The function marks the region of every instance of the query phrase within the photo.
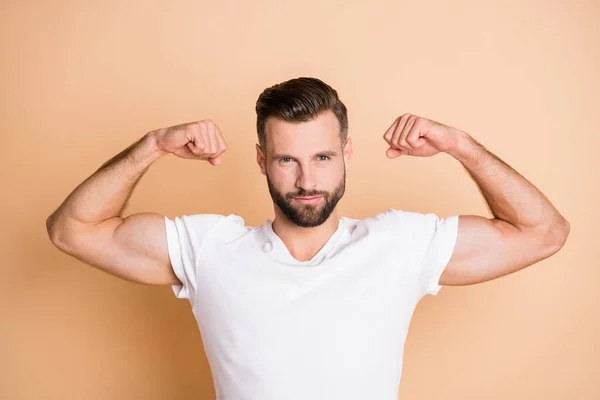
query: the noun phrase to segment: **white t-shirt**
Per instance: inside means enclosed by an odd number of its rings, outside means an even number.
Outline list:
[[[213,377],[217,400],[365,400],[396,400],[401,376],[404,345],[411,318],[416,305],[425,294],[436,295],[440,289],[439,278],[451,256],[457,237],[458,215],[442,218],[435,215],[391,209],[362,221],[340,216],[337,231],[311,260],[299,261],[293,258],[282,241],[274,232],[268,218],[261,227],[246,226],[243,219],[236,215],[199,214],[165,219],[169,254],[175,273],[184,285],[173,285],[175,296],[189,300],[200,330]]]

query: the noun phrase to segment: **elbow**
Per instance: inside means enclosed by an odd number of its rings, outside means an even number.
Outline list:
[[[548,245],[549,249],[551,255],[559,251],[565,244],[570,233],[570,224],[565,218],[561,218],[560,220],[552,224],[549,228],[547,232],[545,241]]]
[[[46,220],[46,229],[49,237],[53,244],[55,240],[57,235],[56,231],[55,222],[55,218],[54,214],[51,214]]]
[[[61,218],[55,214],[51,214],[46,220],[46,228],[49,238],[53,245],[62,250],[65,248],[65,231],[63,222],[61,222]]]

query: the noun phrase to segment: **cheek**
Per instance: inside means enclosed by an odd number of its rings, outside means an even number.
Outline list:
[[[291,180],[295,180],[297,175],[296,170],[292,165],[286,166],[278,166],[276,165],[271,167],[269,171],[269,175],[272,181],[277,181],[282,183],[287,182]]]
[[[336,165],[334,168],[330,168],[325,171],[323,171],[323,175],[327,177],[328,182],[334,182],[336,185],[342,178],[343,180],[344,172],[344,166],[345,165],[341,164],[340,165]]]
[[[271,182],[279,191],[284,192],[290,191],[289,187],[293,188],[295,180],[295,176],[291,170],[291,168],[285,169],[275,167],[268,170],[269,178]]]

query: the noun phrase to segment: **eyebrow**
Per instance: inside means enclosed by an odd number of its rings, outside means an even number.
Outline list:
[[[318,152],[318,153],[313,156],[328,156],[330,157],[337,156],[337,152],[332,150],[328,150],[326,151]],[[296,158],[288,154],[274,154],[272,157],[275,159],[277,159],[286,157],[291,158]]]

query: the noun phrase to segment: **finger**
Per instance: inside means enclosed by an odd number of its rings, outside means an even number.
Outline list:
[[[200,124],[200,133],[201,139],[199,147],[200,150],[198,154],[203,159],[207,159],[207,153],[209,153],[210,142],[209,138],[208,125],[206,122],[202,121]]]
[[[386,131],[383,136],[384,140],[390,144],[393,136],[393,134],[397,126],[400,121],[400,117],[397,117],[391,125]]]
[[[208,160],[211,165],[216,166],[220,164],[221,162],[221,161],[220,157],[214,157],[216,158],[211,158]]]
[[[402,146],[400,142],[401,134],[407,122],[410,115],[411,114],[404,114],[401,118],[399,123],[394,132],[391,145],[392,148],[400,149],[403,147]]]
[[[187,137],[189,141],[187,144],[188,149],[190,150],[193,155],[197,156],[199,153],[199,145],[201,141],[200,126],[194,123],[189,125],[188,125],[185,131]]]
[[[405,148],[409,150],[413,150],[412,144],[408,143],[407,138],[413,127],[417,118],[416,116],[410,116],[407,121],[400,135],[399,142],[401,146],[401,147]]]
[[[218,150],[217,145],[218,147],[217,142],[215,130],[215,125],[212,121],[208,121],[207,123],[208,129],[208,136],[209,142],[207,143],[208,147],[208,152],[211,158],[214,157]]]
[[[411,129],[406,138],[407,143],[414,149],[422,147],[426,142],[424,138],[420,137],[422,126],[421,120],[417,119],[413,125]]]
[[[184,158],[189,159],[195,159],[196,157],[192,150],[193,142],[188,142],[186,145],[174,151],[173,154],[178,155],[176,156]]]
[[[386,152],[386,156],[389,158],[396,158],[402,155],[404,155],[407,153],[403,150],[399,149],[396,149],[389,147]]]
[[[227,146],[219,127],[215,125],[217,141],[218,145],[218,151],[217,156],[219,156],[227,150]]]

